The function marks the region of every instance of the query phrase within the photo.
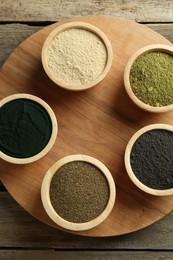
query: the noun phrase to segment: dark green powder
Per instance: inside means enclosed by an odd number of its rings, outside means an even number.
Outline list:
[[[103,174],[98,168],[91,164],[86,162],[80,161],[73,161],[75,162],[70,162],[60,167],[55,174],[52,179],[50,187],[50,197],[52,205],[56,212],[63,218],[68,221],[75,223],[82,223],[87,222],[95,218],[102,213],[106,206],[108,202],[109,196],[109,186],[107,182],[106,178]]]
[[[151,130],[145,133],[139,137],[135,143],[132,148],[131,155],[131,166],[134,173],[139,180],[148,187],[160,190],[165,189],[173,188],[173,132],[161,129],[157,129],[155,130]]]
[[[47,144],[51,136],[52,130],[52,125],[50,117],[45,108],[36,102],[29,99],[16,99],[3,105],[0,109],[0,150],[7,155],[17,158],[27,158],[35,155],[39,153]]]
[[[173,103],[173,56],[166,53],[157,51],[146,53],[140,56],[134,63],[131,69],[130,74],[130,83],[133,91],[136,96],[143,102],[152,106],[157,107],[165,106],[169,105]]]

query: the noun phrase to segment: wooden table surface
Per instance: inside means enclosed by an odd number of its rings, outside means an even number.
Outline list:
[[[10,195],[0,181],[0,259],[34,259],[34,257],[41,257],[41,259],[128,259],[173,259],[173,212],[172,212],[159,221],[144,229],[125,235],[113,237],[101,238],[91,238],[74,235],[63,232],[48,226],[35,219],[20,206],[17,203]],[[74,17],[93,15],[109,15],[116,16],[132,20],[144,24],[162,35],[173,43],[173,0],[160,1],[156,0],[131,0],[103,1],[99,0],[95,1],[90,1],[76,0],[78,1],[60,0],[28,0],[0,0],[0,67],[5,61],[17,45],[33,33],[46,26],[55,22]]]

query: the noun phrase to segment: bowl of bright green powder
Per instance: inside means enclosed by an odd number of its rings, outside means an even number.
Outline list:
[[[152,45],[146,46],[140,49],[131,56],[126,65],[124,75],[124,82],[125,88],[129,96],[134,103],[141,108],[147,111],[156,113],[169,111],[173,109],[173,47],[171,46],[160,44],[156,44]]]
[[[45,155],[52,147],[56,139],[57,133],[57,121],[54,113],[50,106],[44,101],[38,97],[28,94],[14,94],[6,97],[0,101],[0,157],[6,161],[13,163],[20,164],[24,164],[33,162],[39,159]]]
[[[41,196],[44,208],[50,218],[59,226],[68,230],[78,231],[87,230],[95,227],[105,220],[113,209],[116,193],[115,184],[111,174],[105,165],[95,158],[85,155],[78,154],[64,157],[58,161],[48,170],[43,179],[41,189]]]

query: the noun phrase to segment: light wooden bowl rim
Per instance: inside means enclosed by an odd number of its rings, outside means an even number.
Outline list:
[[[151,188],[145,185],[141,182],[139,180],[134,173],[131,166],[130,159],[131,150],[134,144],[141,135],[151,130],[157,129],[166,130],[173,132],[173,126],[168,124],[153,124],[146,126],[137,131],[131,138],[128,143],[126,147],[124,159],[125,160],[125,164],[126,170],[130,178],[135,185],[146,193],[158,196],[162,196],[173,195],[173,188],[161,190]]]
[[[51,136],[48,143],[47,144],[39,153],[33,156],[25,158],[18,158],[12,157],[7,155],[1,151],[0,152],[0,158],[8,162],[16,164],[24,164],[31,163],[37,160],[38,160],[48,153],[49,151],[52,147],[55,142],[57,136],[58,130],[58,125],[56,117],[53,111],[49,105],[44,101],[40,98],[36,96],[29,94],[23,93],[19,93],[21,94],[14,94],[6,97],[0,101],[0,107],[11,101],[18,99],[28,99],[34,101],[42,106],[46,110],[50,117],[52,125],[52,131]]]
[[[71,155],[64,157],[58,161],[48,170],[43,179],[41,187],[41,197],[44,208],[47,213],[52,220],[58,225],[63,228],[74,231],[81,231],[90,229],[98,225],[106,219],[112,210],[115,202],[116,192],[115,184],[112,176],[110,172],[106,166],[98,160],[90,156],[81,154],[74,154],[76,155]],[[58,214],[54,209],[51,203],[49,191],[51,182],[53,176],[60,167],[65,164],[73,161],[82,161],[90,163],[100,169],[106,178],[109,186],[109,192],[110,194],[108,202],[106,207],[102,213],[99,216],[92,220],[84,223],[76,223],[70,222],[64,219],[60,216]]]
[[[169,111],[173,109],[173,104],[167,105],[168,106],[155,107],[147,104],[138,99],[137,97],[132,90],[130,83],[130,71],[132,66],[136,59],[147,52],[158,51],[162,52],[167,53],[173,56],[173,47],[165,44],[152,44],[141,48],[134,53],[129,59],[125,67],[124,74],[124,85],[127,93],[132,101],[139,107],[144,110],[149,111],[147,112],[158,113],[165,112]]]
[[[47,37],[43,45],[41,55],[42,64],[45,71],[49,78],[56,84],[60,87],[61,87],[68,90],[79,91],[85,90],[90,88],[96,85],[104,79],[108,73],[111,67],[113,58],[113,52],[111,44],[108,38],[105,34],[105,33],[95,26],[89,23],[83,22],[68,22],[64,24],[59,26],[51,31]],[[55,76],[53,74],[49,68],[47,61],[47,51],[52,41],[57,35],[66,30],[72,29],[73,28],[78,28],[86,30],[91,32],[98,36],[103,43],[104,43],[107,53],[107,60],[106,65],[103,71],[99,76],[98,78],[91,82],[83,85],[74,86],[76,85],[70,85],[69,84],[65,82],[60,80]]]

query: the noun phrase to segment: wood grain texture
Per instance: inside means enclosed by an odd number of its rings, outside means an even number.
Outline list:
[[[19,206],[7,192],[3,192],[4,188],[0,181],[0,221],[0,259],[32,259],[37,258],[46,259],[73,259],[87,259],[87,255],[93,259],[146,259],[172,259],[173,242],[173,212],[164,217],[163,219],[144,229],[133,233],[117,237],[101,238],[91,238],[81,237],[65,233],[44,224],[34,218]],[[74,1],[46,0],[32,1],[21,0],[0,0],[0,22],[4,24],[0,24],[0,68],[12,51],[25,39],[30,35],[41,28],[40,24],[44,25],[48,21],[52,22],[75,16],[95,14],[99,15],[108,13],[114,15],[132,19],[144,23],[153,21],[155,23],[146,25],[161,34],[173,43],[173,22],[173,14],[173,4],[172,0],[166,1],[151,0],[143,1],[139,0],[97,1],[88,1],[80,0]],[[17,21],[24,23],[28,21],[37,26],[30,26],[23,24],[16,24]],[[59,2],[64,2],[60,9]],[[88,249],[93,250],[87,253]],[[5,24],[6,22],[10,22],[10,24]],[[34,251],[28,250],[33,248]],[[106,252],[100,251],[105,249]]]
[[[23,24],[8,24],[4,25],[0,25],[0,47],[1,45],[0,52],[0,68],[12,51],[23,41],[32,34],[45,27],[40,26],[31,26]],[[169,24],[147,24],[146,26],[162,35],[163,36],[173,43],[173,23]]]
[[[37,162],[31,165],[9,167],[7,163],[1,162],[1,178],[4,184],[19,203],[27,210],[36,217],[50,225],[55,226],[50,220],[43,209],[40,198],[40,187],[42,178],[49,167],[57,160],[68,154],[81,153],[88,154],[99,159],[108,167],[115,179],[117,186],[117,201],[116,206],[106,221],[96,228],[83,232],[79,233],[83,235],[96,236],[107,236],[128,233],[146,226],[159,219],[172,210],[173,206],[173,202],[172,197],[163,197],[157,198],[139,191],[130,181],[125,171],[123,160],[124,152],[127,142],[134,132],[146,124],[161,122],[166,123],[172,123],[172,112],[161,115],[150,115],[140,110],[134,105],[128,99],[123,86],[123,75],[124,67],[130,55],[139,48],[147,44],[160,43],[171,44],[166,39],[145,27],[130,21],[119,19],[112,17],[87,17],[78,19],[86,22],[90,22],[105,32],[111,41],[114,52],[114,62],[111,70],[106,79],[94,88],[86,92],[79,93],[67,92],[56,87],[45,75],[41,65],[40,56],[41,48],[44,40],[50,30],[56,26],[56,23],[35,34],[20,45],[7,61],[1,70],[1,97],[14,93],[23,91],[37,95],[41,97],[51,105],[56,114],[61,127],[57,141],[49,154]]]
[[[143,252],[123,251],[125,252],[120,251],[116,252],[115,250],[114,252],[108,251],[88,251],[90,250],[84,251],[60,251],[48,250],[44,251],[38,250],[31,251],[33,250],[19,250],[21,251],[15,250],[4,250],[0,252],[0,256],[2,260],[6,260],[11,259],[16,260],[20,259],[25,260],[40,258],[43,260],[57,259],[72,260],[79,260],[83,259],[88,260],[92,259],[93,260],[106,260],[104,259],[115,260],[115,259],[122,260],[122,259],[131,260],[136,259],[141,260],[145,259],[150,260],[158,260],[162,259],[167,260],[172,260],[172,252],[151,252],[147,251]]]
[[[9,24],[5,25],[0,25],[0,47],[1,45],[0,52],[0,68],[12,51],[23,41],[32,34],[42,28],[42,27],[37,26],[37,27],[25,25],[15,24]]]
[[[7,190],[6,189],[4,185],[3,185],[1,181],[0,182],[0,192],[3,191]]]
[[[45,21],[60,21],[66,19],[80,16],[103,15],[107,15],[116,16],[141,22],[173,22],[173,1],[171,0],[160,1],[156,0],[150,0],[146,1],[140,0],[116,0],[118,1],[110,0],[105,1],[103,0],[90,0],[86,1],[82,0],[73,1],[69,0],[61,1],[63,0],[37,0],[39,1],[31,0],[30,1],[24,0],[15,1],[11,0],[0,0],[0,21],[32,21],[36,22]]]
[[[173,212],[163,218],[149,227],[133,233],[116,237],[95,238],[89,237],[82,237],[57,230],[44,224],[37,220],[28,213],[6,192],[0,192],[0,242],[0,248],[16,248],[45,249],[78,250],[78,249],[85,250],[126,250],[141,250],[145,252],[147,250],[173,250]]]
[[[169,23],[171,24],[146,24],[146,26],[160,34],[166,38],[173,43],[173,23]]]

